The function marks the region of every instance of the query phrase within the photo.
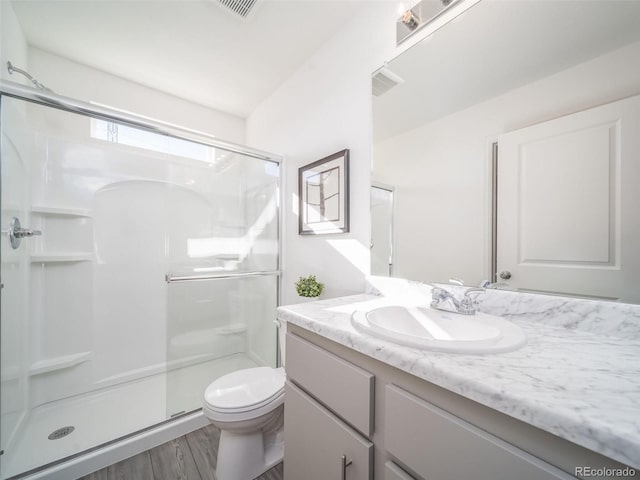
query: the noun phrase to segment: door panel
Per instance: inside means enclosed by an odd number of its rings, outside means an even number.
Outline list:
[[[285,392],[286,403],[285,414],[285,443],[284,476],[288,479],[323,480],[372,480],[373,445],[293,384],[287,381]]]

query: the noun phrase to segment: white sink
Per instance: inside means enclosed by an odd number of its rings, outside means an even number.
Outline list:
[[[352,314],[351,320],[354,327],[364,333],[407,346],[439,351],[469,353],[495,353],[515,350],[526,343],[526,336],[518,326],[500,317],[481,313],[473,315],[464,315],[423,307],[385,306],[367,311],[357,311]]]

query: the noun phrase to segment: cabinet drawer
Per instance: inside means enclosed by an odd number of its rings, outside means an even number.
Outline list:
[[[286,340],[286,368],[287,376],[327,407],[341,417],[348,423],[367,437],[371,437],[373,430],[373,401],[374,375],[297,336],[287,333]]]
[[[462,479],[487,480],[566,480],[575,478],[553,466],[413,395],[391,385],[385,388],[385,448],[400,462],[425,479]]]
[[[285,389],[285,442],[284,479],[325,480],[369,480],[373,478],[373,444],[367,440],[332,414],[291,382],[287,381]],[[343,477],[342,455],[352,462],[345,470],[346,475]]]
[[[398,466],[394,463],[388,460],[385,464],[385,480],[416,480],[408,474]]]

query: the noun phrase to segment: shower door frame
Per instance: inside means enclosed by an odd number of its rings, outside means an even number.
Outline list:
[[[191,129],[174,125],[169,123],[119,111],[41,90],[4,80],[0,80],[0,94],[66,111],[109,121],[113,121],[126,124],[133,127],[143,129],[157,134],[190,141],[204,145],[280,164],[283,156],[233,143],[222,141],[211,135]]]
[[[165,280],[169,283],[174,282],[206,280],[216,278],[223,278],[263,276],[276,276],[276,305],[281,305],[281,295],[282,223],[280,207],[283,203],[281,157],[283,156],[237,144],[220,140],[206,133],[92,104],[13,82],[0,79],[0,106],[4,97],[9,97],[93,118],[116,122],[164,136],[184,140],[277,164],[279,173],[277,180],[277,247],[276,270],[264,271],[231,273],[220,275],[187,276],[181,277],[167,273]],[[68,478],[68,475],[79,476],[109,465],[206,425],[208,422],[200,410],[181,415],[124,435],[102,444],[38,467],[30,471],[18,475],[22,478],[26,474],[28,479],[50,478]],[[277,347],[276,365],[280,367],[281,361]],[[277,334],[273,341],[278,342]],[[0,153],[0,165],[2,160]]]

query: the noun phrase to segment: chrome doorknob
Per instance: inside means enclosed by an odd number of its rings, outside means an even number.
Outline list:
[[[17,217],[13,217],[10,223],[8,232],[11,245],[13,249],[17,249],[20,245],[22,238],[26,238],[34,236],[38,236],[42,234],[42,232],[38,230],[26,229],[21,227],[20,221]]]
[[[511,278],[511,272],[507,271],[503,271],[499,273],[499,277],[504,280],[507,280]]]

